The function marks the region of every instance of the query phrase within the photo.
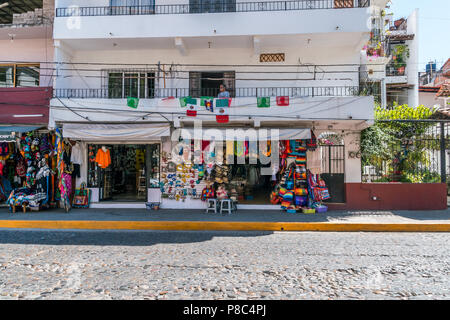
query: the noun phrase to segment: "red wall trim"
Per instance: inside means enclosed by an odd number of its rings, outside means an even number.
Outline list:
[[[345,185],[347,202],[344,204],[329,204],[330,210],[443,210],[447,209],[447,185],[442,183],[430,184],[387,183],[348,183]],[[373,200],[374,196],[378,200]]]
[[[51,87],[29,87],[27,88],[0,88],[0,124],[31,124],[48,125],[49,117],[49,107],[53,92]],[[39,117],[20,117],[20,115],[43,115]]]

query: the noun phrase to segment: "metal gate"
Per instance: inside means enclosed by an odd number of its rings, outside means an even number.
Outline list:
[[[319,146],[321,154],[322,162],[321,176],[325,181],[332,199],[326,201],[326,202],[337,203],[345,203],[346,199],[345,194],[345,150],[344,145],[323,145]]]

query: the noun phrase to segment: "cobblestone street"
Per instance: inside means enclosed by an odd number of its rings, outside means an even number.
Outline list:
[[[301,233],[243,232],[155,232],[125,231],[60,231],[0,230],[0,299],[450,299],[450,235],[445,233]]]

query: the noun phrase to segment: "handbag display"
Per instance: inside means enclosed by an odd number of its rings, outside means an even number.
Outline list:
[[[75,195],[74,195],[72,207],[77,208],[89,208],[90,202],[90,190],[86,188],[86,184],[82,183],[80,187],[80,188],[75,190]]]

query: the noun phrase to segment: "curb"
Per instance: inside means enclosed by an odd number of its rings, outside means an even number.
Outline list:
[[[331,232],[450,232],[450,224],[385,224],[368,223],[364,224],[360,223],[309,223],[287,222],[239,222],[185,221],[75,221],[54,221],[10,220],[0,220],[0,228],[13,229],[69,229],[92,230],[160,230],[183,231],[308,231]]]

